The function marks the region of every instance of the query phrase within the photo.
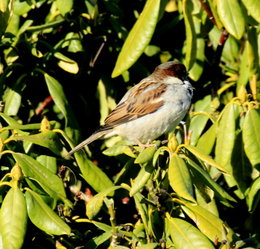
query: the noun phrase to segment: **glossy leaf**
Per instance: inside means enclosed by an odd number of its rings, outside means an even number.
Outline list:
[[[115,67],[112,73],[112,77],[116,77],[123,73],[126,70],[132,66],[143,52],[150,41],[154,32],[155,27],[158,19],[160,7],[160,0],[147,0],[144,8],[138,19],[129,33],[127,38],[118,57]]]
[[[120,186],[113,186],[97,194],[91,199],[88,201],[86,211],[87,216],[89,219],[93,219],[98,213],[102,207],[104,199],[107,195],[116,190],[122,187]]]
[[[199,159],[213,167],[218,169],[224,173],[229,173],[229,171],[223,167],[223,166],[219,164],[208,155],[201,151],[197,148],[193,146],[189,145],[185,145],[183,146]]]
[[[2,248],[7,249],[20,249],[24,241],[24,237],[26,232],[27,222],[27,215],[25,199],[23,194],[19,188],[16,186],[9,190],[4,199],[1,207],[0,214],[0,240],[2,236]]]
[[[257,0],[242,0],[243,3],[247,10],[249,14],[250,15],[258,22],[260,22],[260,2]]]
[[[223,111],[221,115],[222,115],[218,124],[216,142],[215,155],[215,160],[221,165],[229,171],[231,171],[231,167],[230,163],[231,163],[232,152],[234,147],[236,134],[236,121],[240,114],[240,109],[238,105],[234,104],[228,104]]]
[[[173,218],[168,214],[166,215],[168,224],[167,225],[167,232],[171,237],[173,242],[176,249],[198,249],[196,248],[205,249],[214,249],[214,247],[207,237],[191,224],[186,221],[183,220],[178,218]]]
[[[154,167],[152,163],[150,161],[142,166],[140,171],[139,172],[137,176],[133,181],[133,182],[129,195],[132,196],[133,196],[139,191],[143,188],[152,175],[152,174],[154,171]]]
[[[70,11],[71,11],[73,4],[73,0],[56,0],[56,3],[57,7],[63,16]]]
[[[193,145],[195,145],[206,125],[209,118],[207,115],[201,114],[199,114],[192,117],[189,127],[189,131],[192,132],[191,140],[190,144]],[[194,106],[194,112],[201,112],[210,113],[211,111],[211,96],[208,95],[201,100],[197,101]]]
[[[196,57],[196,44],[197,40],[194,24],[192,16],[192,11],[194,7],[193,4],[193,2],[189,0],[184,0],[183,3],[183,12],[185,25],[186,37],[185,57],[184,63],[188,71],[192,67]]]
[[[5,127],[5,128],[12,129],[29,130],[39,130],[41,126],[41,124],[39,123],[31,124],[27,124],[23,125],[19,123],[13,118],[3,113],[0,113],[0,117],[1,117],[8,123],[9,127]]]
[[[159,243],[148,243],[148,244],[137,246],[136,249],[153,249],[157,248],[158,244]]]
[[[28,177],[35,180],[49,195],[55,199],[60,199],[64,200],[66,196],[64,188],[62,181],[58,176],[54,174],[49,170],[37,161],[31,157],[27,155],[20,153],[17,153],[13,154],[13,156],[17,163],[21,166],[24,176]]]
[[[56,235],[60,235],[65,234],[69,235],[71,231],[70,227],[44,202],[40,195],[39,195],[31,190],[27,190],[25,194],[28,215],[32,223],[40,229],[49,234]]]
[[[249,189],[247,193],[247,202],[248,208],[250,212],[254,211],[257,207],[258,204],[260,200],[259,196],[260,184],[260,177],[258,177],[253,183],[251,187]]]
[[[238,0],[228,0],[230,1],[222,0],[217,0],[217,10],[220,18],[224,26],[230,34],[234,36],[237,39],[241,39],[242,35],[244,34],[245,26],[245,19],[241,8]]]
[[[76,120],[73,113],[71,108],[64,93],[62,85],[54,78],[46,73],[44,75],[47,86],[50,93],[54,101],[58,108],[64,116],[64,117],[66,121],[66,126],[65,130],[69,137],[73,139],[76,143],[79,139],[79,132],[77,128],[78,126],[75,120]]]
[[[246,154],[250,161],[253,166],[259,165],[260,163],[260,138],[259,133],[260,121],[260,117],[259,110],[252,109],[252,110],[247,111],[244,121],[242,129],[242,133],[243,137],[244,147]]]
[[[194,198],[193,186],[192,183],[189,171],[185,162],[182,158],[180,158],[175,152],[170,158],[169,169],[168,173],[169,177],[169,181],[172,188],[177,194],[179,196],[193,202],[196,202]]]
[[[21,93],[18,92],[13,89],[10,88],[6,90],[4,97],[5,105],[4,109],[4,113],[11,116],[17,114],[20,106],[21,105],[21,101],[22,97],[21,98]]]
[[[198,141],[196,146],[199,150],[208,155],[210,154],[213,149],[215,143],[216,137],[216,135],[217,123],[213,123],[208,130],[202,134]]]
[[[27,141],[44,147],[50,150],[56,154],[56,155],[60,155],[61,149],[62,151],[62,146],[57,133],[52,131],[47,131],[32,135],[24,136],[17,136],[13,138],[17,141]]]
[[[199,181],[203,182],[204,183],[213,190],[217,197],[219,197],[222,202],[227,203],[227,200],[234,201],[235,203],[235,199],[228,194],[225,190],[212,179],[208,172],[204,170],[198,165],[196,163],[189,159],[187,159],[190,166],[201,176]]]
[[[79,151],[75,153],[75,158],[80,169],[81,173],[83,177],[86,181],[95,191],[99,192],[111,187],[113,184],[112,182],[104,172],[96,165],[88,159],[83,151]]]
[[[140,164],[146,163],[152,160],[153,156],[157,149],[156,146],[148,146],[150,147],[146,148],[142,151],[141,151],[135,160],[135,162],[133,163]]]
[[[57,162],[57,158],[55,157],[43,155],[41,155],[36,158],[36,159],[40,164],[44,166],[48,169],[54,174],[58,173],[57,172],[57,167],[58,169]]]
[[[196,205],[191,205],[190,203],[186,202],[185,201],[185,206],[182,207],[185,212],[195,223],[202,233],[206,235],[213,242],[217,240],[220,241],[228,239],[229,242],[233,241],[232,240],[232,235],[233,233],[231,229],[227,228],[222,220],[204,208],[201,207]]]
[[[73,74],[77,74],[79,70],[79,68],[77,62],[69,58],[58,52],[57,51],[54,55],[58,60],[59,58],[58,66],[64,70],[68,72]]]
[[[134,199],[136,208],[141,218],[143,224],[146,231],[148,230],[148,211],[147,204],[143,201],[144,197],[141,193],[137,192],[133,197]]]

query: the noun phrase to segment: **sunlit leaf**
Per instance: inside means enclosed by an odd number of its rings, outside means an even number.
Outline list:
[[[79,70],[79,68],[77,62],[58,52],[57,51],[54,55],[58,60],[59,58],[58,66],[64,70],[68,72],[73,74],[77,74]]]
[[[57,155],[60,155],[62,148],[61,142],[60,142],[58,134],[52,131],[46,131],[38,134],[31,135],[25,136],[18,136],[14,137],[14,140],[19,141],[26,141],[31,142],[49,149]]]
[[[205,127],[207,122],[209,118],[209,116],[203,114],[199,114],[192,117],[189,127],[189,131],[193,132],[192,133],[191,140],[191,145],[195,145]],[[201,100],[197,101],[194,106],[194,113],[199,112],[211,113],[211,96],[208,95]]]
[[[222,0],[217,0],[217,10],[220,18],[224,26],[230,34],[234,36],[237,39],[241,39],[242,35],[244,34],[245,26],[245,19],[241,8],[238,0],[228,0],[230,1]]]
[[[171,237],[174,243],[176,249],[198,249],[196,248],[205,249],[214,249],[214,247],[207,237],[191,224],[186,221],[183,220],[178,218],[172,218],[167,212],[167,215],[166,213],[168,225],[167,223],[167,232]]]
[[[86,156],[83,151],[79,151],[75,153],[75,158],[80,169],[83,177],[86,181],[95,191],[99,192],[111,187],[113,184],[111,180],[108,177],[99,167],[89,160]]]
[[[139,172],[137,176],[133,181],[133,183],[129,194],[131,195],[129,196],[134,196],[138,191],[142,189],[150,178],[154,170],[154,167],[152,163],[150,162],[148,162],[141,166],[141,170]]]
[[[232,197],[219,185],[210,177],[209,173],[202,169],[201,167],[191,160],[187,158],[189,165],[197,171],[197,172],[201,177],[200,176],[200,181],[202,182],[212,189],[217,196],[218,197],[225,203],[228,201],[226,200],[235,201],[233,197]]]
[[[219,164],[208,155],[201,151],[197,148],[193,146],[189,145],[185,145],[183,146],[199,159],[208,164],[216,168],[225,173],[229,173],[229,171],[223,167],[223,166]]]
[[[4,113],[11,116],[12,115],[16,115],[18,112],[19,108],[21,104],[21,100],[22,98],[20,93],[10,88],[8,89],[7,89],[4,96],[5,104]]]
[[[259,192],[260,188],[260,177],[258,177],[253,183],[249,189],[247,193],[247,199],[248,208],[250,212],[254,211],[257,207],[258,204],[260,200]]]
[[[23,125],[19,123],[13,118],[3,113],[0,113],[0,116],[8,123],[9,127],[4,127],[7,128],[12,129],[29,130],[39,130],[41,125],[40,123],[28,124]]]
[[[93,197],[93,198],[88,201],[86,211],[87,216],[89,219],[93,219],[98,213],[102,207],[104,199],[107,195],[116,190],[122,187],[120,186],[113,186],[109,188],[100,192]]]
[[[73,0],[56,0],[57,7],[60,11],[62,15],[64,15],[70,11],[71,11],[73,4]]]
[[[216,154],[215,159],[221,166],[225,168],[229,171],[231,171],[231,167],[230,163],[231,163],[232,152],[234,147],[236,134],[236,121],[240,114],[241,109],[238,105],[234,104],[228,104],[224,109],[222,112],[222,115],[218,124],[216,141],[215,156]]]
[[[253,109],[248,111],[247,110],[244,121],[242,129],[242,133],[243,137],[244,147],[246,154],[253,166],[259,165],[260,163],[260,138],[259,134],[260,120],[260,115],[258,110]]]
[[[45,191],[51,196],[55,199],[61,198],[60,199],[64,200],[66,196],[63,184],[61,178],[54,174],[52,172],[42,165],[37,161],[31,157],[27,155],[20,153],[16,153],[12,155],[20,166],[21,166],[23,173],[26,177],[30,177],[32,179],[36,180]]]
[[[112,77],[116,77],[133,65],[142,53],[150,41],[152,37],[158,19],[160,7],[160,0],[148,0],[146,3],[144,8],[140,16],[131,30],[125,42],[119,55],[114,69],[112,73]]]
[[[186,202],[185,201],[185,206],[182,207],[185,212],[195,223],[202,233],[203,233],[213,242],[217,240],[220,241],[228,239],[229,242],[233,241],[232,240],[233,231],[231,229],[227,228],[223,221],[219,218],[204,208],[201,207],[196,205],[191,205],[190,203]]]
[[[249,14],[250,15],[258,22],[260,22],[260,2],[257,0],[242,0],[242,1],[246,8]]]
[[[157,149],[156,146],[148,146],[150,147],[146,148],[142,151],[141,151],[135,160],[136,165],[137,164],[141,164],[146,163],[152,160],[153,156]]]
[[[54,78],[46,73],[44,75],[47,86],[50,93],[54,101],[58,108],[64,116],[64,117],[66,121],[66,126],[65,130],[69,137],[73,139],[76,143],[79,139],[79,135],[78,126],[75,118],[71,108],[66,97],[61,84]]]
[[[194,198],[193,186],[192,183],[189,171],[185,162],[182,158],[180,158],[176,153],[171,156],[169,166],[169,172],[168,170],[170,184],[173,189],[180,197],[184,198],[193,202],[196,202]]]
[[[193,20],[192,18],[193,2],[189,0],[184,0],[183,3],[183,10],[185,26],[186,34],[186,40],[185,55],[185,59],[184,63],[188,71],[191,68],[195,60],[196,54],[196,42],[197,42],[196,38],[196,34]]]
[[[213,149],[215,143],[216,137],[216,135],[217,123],[215,123],[210,126],[210,127],[206,132],[202,134],[199,139],[196,146],[199,150],[208,155],[210,154]]]
[[[23,194],[19,188],[16,186],[9,190],[4,199],[1,207],[0,214],[0,240],[2,236],[2,248],[7,249],[20,249],[24,241],[24,237],[26,232],[27,222],[27,215],[25,199]]]
[[[28,215],[32,223],[40,229],[49,234],[56,235],[60,235],[65,234],[69,235],[71,231],[70,227],[44,202],[40,195],[39,195],[31,190],[27,190],[25,194]]]

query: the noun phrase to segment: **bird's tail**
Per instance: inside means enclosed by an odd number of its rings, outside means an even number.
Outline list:
[[[85,140],[83,141],[75,147],[70,151],[69,152],[66,156],[67,157],[69,157],[79,150],[83,148],[85,146],[102,137],[107,134],[110,130],[106,130],[108,129],[104,130],[98,131],[97,132],[93,134]]]

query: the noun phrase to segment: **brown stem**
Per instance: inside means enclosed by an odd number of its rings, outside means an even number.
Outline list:
[[[205,0],[200,0],[200,2],[203,8],[206,12],[209,18],[213,23],[215,26],[216,24],[217,26],[216,21],[213,15],[211,10],[207,5]]]

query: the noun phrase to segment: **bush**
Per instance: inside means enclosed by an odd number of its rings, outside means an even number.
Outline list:
[[[194,0],[101,1],[43,0],[39,1],[3,0],[0,5],[0,51],[1,55],[0,68],[1,123],[0,132],[1,163],[0,202],[0,244],[3,249],[30,248],[177,248],[260,248],[259,228],[256,215],[259,210],[260,128],[259,95],[259,1],[233,0],[204,1]],[[129,146],[116,137],[105,141],[96,141],[83,151],[76,152],[73,158],[66,158],[67,152],[99,126],[128,88],[148,75],[159,63],[176,59],[184,63],[196,89],[193,104],[185,119],[186,123],[168,136],[167,143],[161,139],[153,142],[157,145],[143,149],[137,146]]]

